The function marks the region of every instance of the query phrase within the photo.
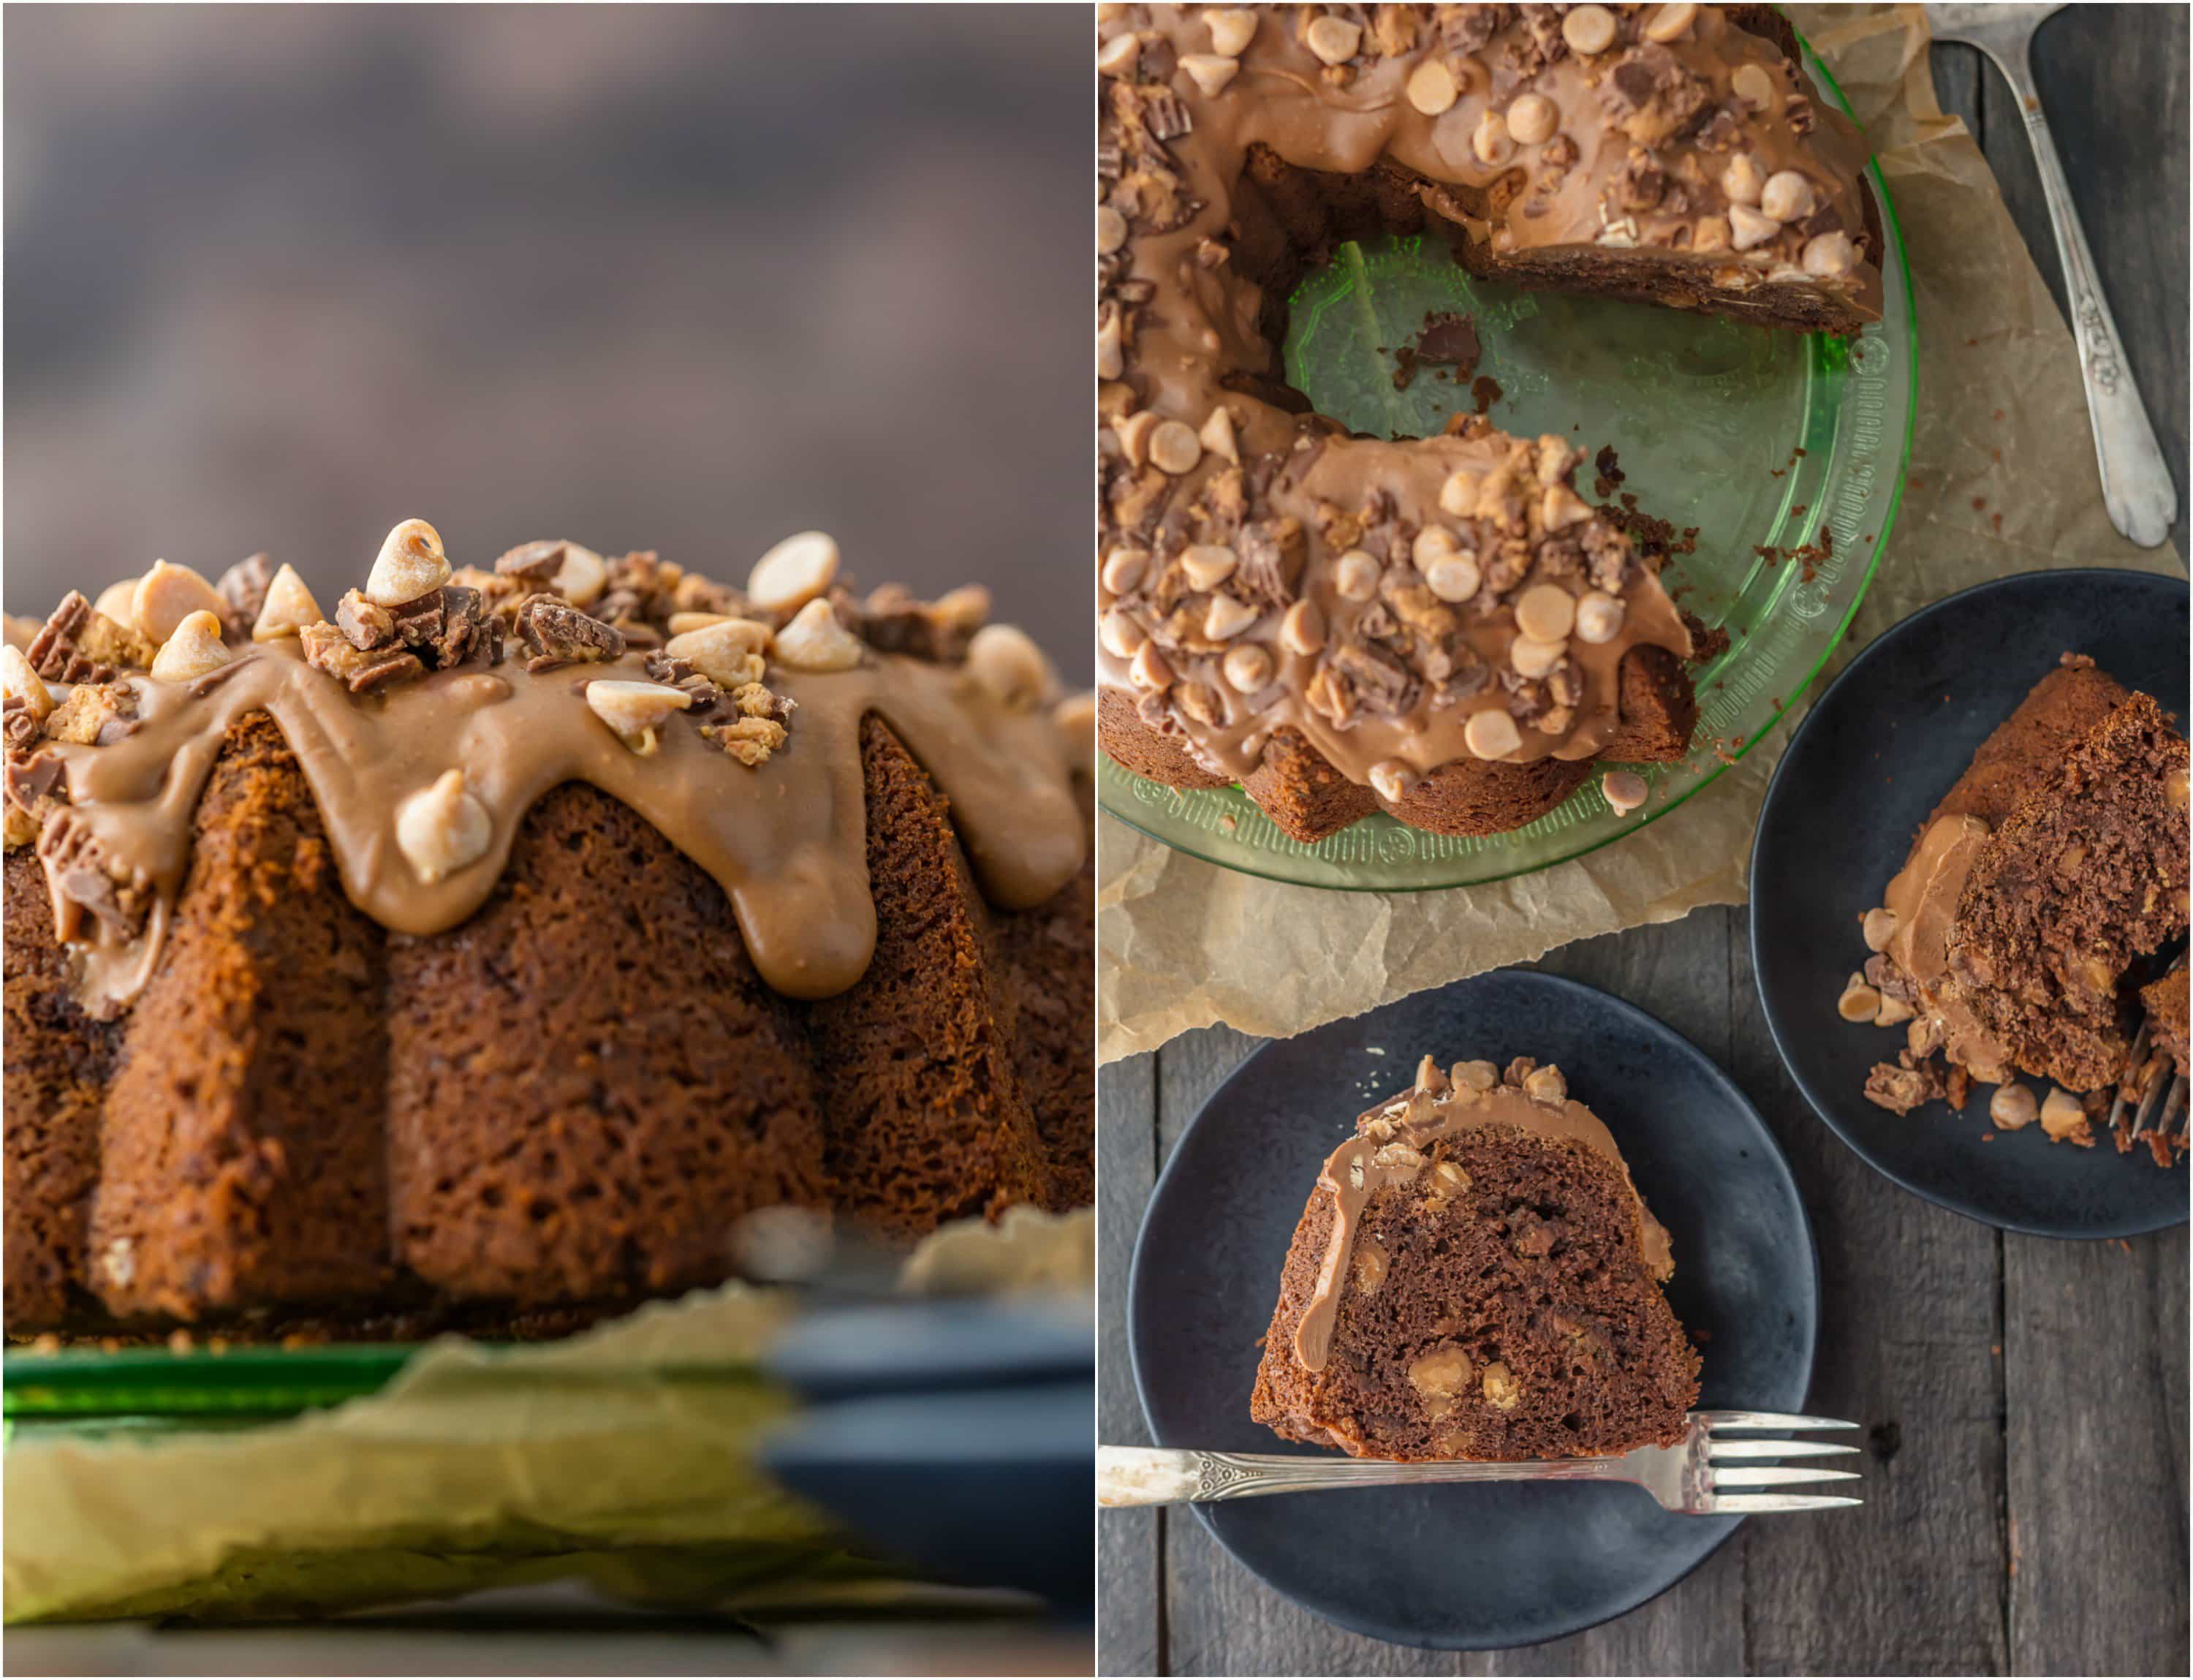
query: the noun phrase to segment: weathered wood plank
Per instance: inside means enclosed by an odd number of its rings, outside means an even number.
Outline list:
[[[1732,1071],[1782,1143],[1804,1195],[1819,1255],[1823,1287],[1822,1325],[1810,1408],[1865,1425],[1864,1507],[1816,1515],[1761,1518],[1746,1527],[1747,1671],[1755,1673],[2001,1673],[2009,1666],[2005,1617],[1999,1237],[1991,1230],[1927,1204],[1884,1181],[1827,1130],[1789,1081],[1765,1027],[1749,960],[1745,916],[1730,919],[1736,1046]]]
[[[1149,1438],[1133,1386],[1124,1305],[1133,1245],[1154,1182],[1157,1160],[1154,1120],[1157,1057],[1145,1054],[1104,1067],[1098,1081],[1099,1176],[1098,1183],[1099,1314],[1098,1439],[1110,1444],[1143,1445]],[[1096,1666],[1099,1674],[1134,1676],[1164,1674],[1162,1626],[1165,1511],[1103,1511],[1098,1517],[1099,1604]]]
[[[2011,1236],[2005,1244],[2010,1628],[2014,1671],[2023,1674],[2183,1675],[2188,1671],[2187,1526],[2187,1232],[2184,1229],[2127,1242],[2068,1243]],[[2156,1170],[2128,1158],[2127,1173]]]

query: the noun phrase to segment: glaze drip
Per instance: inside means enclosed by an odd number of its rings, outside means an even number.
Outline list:
[[[451,668],[362,699],[307,663],[295,640],[261,645],[208,685],[173,685],[132,676],[140,721],[124,739],[97,746],[45,743],[63,765],[70,805],[54,818],[88,834],[112,873],[152,899],[142,931],[129,937],[55,891],[56,926],[82,954],[87,1001],[109,1012],[126,1003],[147,978],[189,863],[194,811],[232,723],[255,711],[270,715],[292,748],[318,807],[347,897],[391,932],[424,936],[455,926],[477,910],[497,884],[525,811],[555,785],[582,780],[633,808],[724,889],[757,968],[774,989],[797,999],[827,998],[854,984],[872,957],[877,926],[867,879],[859,727],[871,712],[889,724],[943,790],[984,897],[1005,909],[1039,904],[1068,882],[1085,858],[1086,829],[1073,794],[1071,750],[1048,708],[1009,711],[971,682],[964,668],[885,654],[844,672],[772,671],[771,687],[798,706],[789,745],[756,769],[741,765],[689,727],[664,728],[651,755],[636,754],[592,713],[583,692],[590,681],[644,679],[641,655],[530,674],[515,665]],[[454,769],[490,814],[492,840],[478,860],[429,883],[395,842],[398,806]]]

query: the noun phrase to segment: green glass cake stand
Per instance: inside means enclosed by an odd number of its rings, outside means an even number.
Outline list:
[[[1429,890],[1480,884],[1539,870],[1602,847],[1663,817],[1720,776],[1767,734],[1821,670],[1852,621],[1887,542],[1904,480],[1915,410],[1917,340],[1910,277],[1893,206],[1877,165],[1868,165],[1885,232],[1883,318],[1852,338],[1784,332],[1651,306],[1521,290],[1469,277],[1439,239],[1408,238],[1345,248],[1294,294],[1286,356],[1290,381],[1352,429],[1377,436],[1436,436],[1452,413],[1476,409],[1469,380],[1425,365],[1397,389],[1395,349],[1414,344],[1429,312],[1466,312],[1483,345],[1476,375],[1498,385],[1488,417],[1510,433],[1569,435],[1590,457],[1611,445],[1638,507],[1697,536],[1664,574],[1678,602],[1729,642],[1696,672],[1701,712],[1692,754],[1675,764],[1636,767],[1651,790],[1645,806],[1624,816],[1607,805],[1596,777],[1545,817],[1514,832],[1470,840],[1434,835],[1377,814],[1311,846],[1290,840],[1237,788],[1182,792],[1134,777],[1100,754],[1099,802],[1111,815],[1168,846],[1228,868],[1288,882],[1350,890]],[[1807,68],[1840,103],[1832,79],[1808,54]]]

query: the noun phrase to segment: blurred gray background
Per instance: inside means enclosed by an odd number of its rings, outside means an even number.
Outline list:
[[[434,522],[458,563],[483,563],[522,539],[569,536],[612,553],[638,547],[736,582],[776,537],[813,525],[833,531],[857,582],[904,581],[926,594],[976,579],[1079,681],[1088,673],[1087,13],[1084,7],[10,7],[5,14],[5,601],[38,616],[70,586],[97,589],[163,557],[212,575],[257,548],[296,565],[326,602],[362,577],[388,527],[410,515]]]

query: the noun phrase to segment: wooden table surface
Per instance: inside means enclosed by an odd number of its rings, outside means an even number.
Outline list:
[[[1922,1202],[1875,1175],[1818,1123],[1782,1069],[1760,1013],[1742,909],[1717,909],[1558,950],[1538,966],[1637,1001],[1721,1063],[1758,1106],[1788,1153],[1806,1197],[1823,1264],[1824,1314],[1812,1408],[1865,1424],[1867,1505],[1828,1517],[1754,1519],[1691,1577],[1626,1619],[1543,1647],[1466,1657],[1391,1646],[1343,1631],[1288,1603],[1234,1562],[1190,1515],[1110,1512],[1102,1518],[1099,1671],[1105,1674],[2184,1673],[2188,1672],[2187,1233],[2081,1245],[2004,1235]],[[2042,94],[2131,358],[2185,496],[2187,252],[2187,17],[2180,7],[2081,7],[2048,25],[2036,54]],[[1129,1368],[1121,1304],[1131,1247],[1158,1167],[1208,1094],[1256,1043],[1218,1027],[1105,1069],[1101,1084],[1102,1439],[1148,1442]],[[1966,48],[1935,49],[1937,86],[1978,138],[2044,272],[2057,284],[2053,246],[2019,116],[2001,78]]]

